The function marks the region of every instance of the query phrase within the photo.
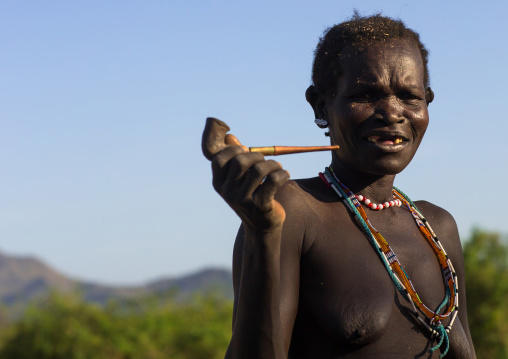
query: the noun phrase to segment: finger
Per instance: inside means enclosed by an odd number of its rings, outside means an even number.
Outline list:
[[[236,156],[230,161],[225,180],[220,192],[226,200],[232,200],[238,193],[241,186],[246,179],[245,174],[257,163],[266,161],[260,153],[243,153]]]
[[[204,155],[207,159],[211,160],[214,155],[226,147],[225,138],[227,133],[230,129],[228,125],[221,121],[215,118],[211,117],[207,118],[205,128],[203,132],[202,139],[202,150]]]
[[[217,168],[217,169],[222,168],[227,165],[229,161],[230,161],[236,156],[242,154],[248,153],[243,146],[228,146],[222,150],[218,153],[212,157],[212,162],[211,160],[213,170]]]
[[[264,156],[258,153],[253,153],[247,152],[238,155],[234,157],[231,161],[229,171],[229,177],[234,180],[238,180],[248,172],[251,167],[260,162],[265,162]]]
[[[240,198],[252,198],[252,195],[257,188],[260,187],[262,181],[272,172],[277,171],[282,169],[281,165],[277,162],[273,160],[269,160],[256,163],[256,164],[251,167],[245,177],[244,182],[239,189],[238,194]]]
[[[230,165],[231,165],[230,161],[236,156],[246,153],[246,150],[241,146],[229,146],[224,149],[212,157],[212,164],[211,162],[213,177],[213,185],[217,192],[221,193],[222,186],[228,175]]]
[[[289,172],[285,170],[281,169],[280,170],[271,172],[266,178],[262,185],[253,193],[253,197],[260,208],[269,209],[273,205],[273,201],[275,197],[276,192],[289,180],[290,176]]]

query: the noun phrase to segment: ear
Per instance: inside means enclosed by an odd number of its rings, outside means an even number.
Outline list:
[[[311,85],[306,91],[305,95],[308,102],[312,107],[315,115],[315,119],[327,119],[325,106],[326,104],[324,97],[320,94],[316,90],[315,86]]]
[[[428,106],[433,100],[434,98],[434,93],[430,87],[427,87],[425,90],[425,99]]]

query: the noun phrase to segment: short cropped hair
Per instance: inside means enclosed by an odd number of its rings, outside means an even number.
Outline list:
[[[323,94],[334,94],[339,77],[343,74],[342,59],[347,52],[352,51],[361,51],[376,43],[393,40],[408,40],[413,41],[418,48],[422,57],[424,69],[424,84],[426,88],[430,86],[430,81],[428,67],[428,58],[429,52],[420,40],[419,34],[412,30],[406,27],[403,21],[383,16],[379,14],[366,17],[360,16],[356,10],[351,19],[326,29],[317,46],[314,52],[314,59],[312,71],[312,81],[316,91]]]

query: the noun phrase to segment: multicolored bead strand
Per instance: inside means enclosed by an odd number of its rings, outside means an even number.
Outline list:
[[[445,344],[445,349],[440,356],[440,358],[445,356],[449,348],[448,334],[458,313],[458,285],[455,271],[444,249],[429,224],[411,200],[401,191],[394,187],[393,192],[394,197],[402,203],[411,213],[420,231],[433,250],[440,264],[446,288],[445,297],[439,307],[434,311],[426,306],[420,299],[413,285],[393,251],[384,238],[373,226],[369,220],[359,200],[338,178],[330,167],[319,175],[326,185],[334,190],[344,202],[346,206],[354,215],[358,223],[364,230],[383,263],[395,286],[401,294],[411,305],[415,316],[433,335],[440,338],[436,346],[430,349],[431,353]],[[442,320],[448,317],[453,313],[450,322],[446,328],[442,324]],[[420,312],[428,319],[428,323],[421,317]],[[439,313],[446,306],[445,313]]]

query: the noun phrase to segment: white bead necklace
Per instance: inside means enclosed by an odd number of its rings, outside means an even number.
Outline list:
[[[381,204],[372,203],[369,199],[362,195],[355,195],[356,198],[361,202],[363,201],[370,209],[375,210],[382,210],[382,209],[396,206],[399,207],[401,206],[402,202],[394,196],[394,200],[388,202],[388,201]]]

